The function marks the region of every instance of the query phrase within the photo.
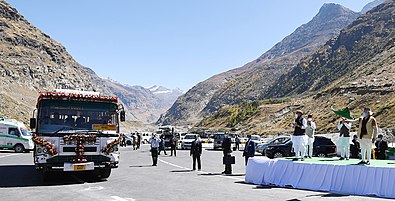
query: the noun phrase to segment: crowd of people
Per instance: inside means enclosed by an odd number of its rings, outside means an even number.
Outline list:
[[[232,169],[231,165],[234,164],[234,156],[231,155],[233,151],[231,138],[227,135],[225,135],[222,144],[223,157],[225,169],[221,174],[232,174]],[[153,162],[152,166],[157,166],[158,158],[158,154],[159,156],[162,150],[166,156],[167,155],[165,147],[165,140],[163,135],[159,136],[157,134],[153,134],[150,140],[150,144],[151,148],[150,150]],[[190,154],[192,158],[192,170],[196,170],[201,171],[202,166],[201,159],[202,151],[203,151],[202,147],[202,143],[198,135],[194,135],[194,140],[191,145]],[[243,157],[245,157],[245,163],[247,166],[248,158],[255,156],[255,143],[251,140],[251,136],[248,136],[248,140],[244,149],[243,153]],[[174,154],[176,157],[177,143],[177,138],[173,134],[169,140],[171,151],[171,156]],[[235,139],[235,145],[236,145],[234,150],[239,150],[239,145],[241,144],[240,139]]]
[[[337,145],[337,149],[341,151],[339,160],[348,160],[351,158],[361,158],[360,164],[365,164],[369,165],[372,158],[372,148],[375,144],[375,153],[374,157],[377,159],[386,159],[386,150],[388,150],[388,143],[383,139],[383,135],[378,134],[378,129],[377,122],[370,108],[364,108],[361,117],[356,119],[348,118],[340,116],[337,125],[339,132],[339,136]],[[297,110],[295,113],[295,118],[292,124],[294,130],[291,136],[292,143],[292,147],[295,153],[295,161],[300,160],[304,160],[313,156],[313,147],[317,126],[313,119],[313,115],[309,114],[306,119],[303,116],[303,111]],[[231,138],[225,134],[222,144],[223,158],[225,169],[222,174],[232,174],[232,169],[231,164],[234,164],[234,158],[231,151],[235,150],[239,150],[240,139],[237,135],[235,138],[235,146],[232,150],[232,146]],[[166,147],[166,141],[164,135],[152,134],[150,141],[150,150],[153,162],[152,166],[157,166],[158,156],[163,152],[167,156]],[[197,134],[191,145],[190,154],[192,158],[192,170],[201,170],[202,166],[201,162],[202,148],[202,142]],[[247,165],[249,158],[254,157],[256,145],[252,139],[251,141],[251,136],[247,136],[248,138],[243,151],[243,157],[245,157],[245,165]],[[167,142],[171,149],[170,156],[177,156],[177,151],[178,139],[173,134]],[[139,149],[141,142],[141,135],[132,135],[133,143],[133,149]],[[352,144],[350,145],[351,132],[353,123],[357,124],[357,134],[352,137]],[[124,135],[120,146],[126,146],[125,137]]]
[[[375,144],[375,159],[386,159],[386,151],[388,148],[388,143],[383,139],[383,135],[378,134],[378,128],[376,119],[374,118],[372,110],[369,108],[364,108],[360,118],[354,119],[341,116],[340,115],[337,127],[340,133],[337,145],[337,149],[340,150],[340,156],[339,160],[348,160],[351,158],[361,158],[360,164],[365,164],[369,165],[372,158],[372,149]],[[304,160],[312,157],[314,138],[316,127],[316,125],[313,120],[313,116],[309,114],[306,120],[303,116],[303,111],[297,110],[295,113],[295,118],[292,124],[294,131],[291,137],[295,154],[294,160]],[[353,122],[357,124],[357,134],[353,136],[352,143],[354,143],[350,146],[351,131]]]
[[[133,151],[134,150],[140,149],[140,148],[142,141],[142,137],[140,133],[131,133],[131,140],[128,141],[130,141],[130,145],[134,146],[133,147]],[[126,147],[128,142],[127,140],[127,136],[125,134],[121,134],[121,139],[120,146],[122,147]]]

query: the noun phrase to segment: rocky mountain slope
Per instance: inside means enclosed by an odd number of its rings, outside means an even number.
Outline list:
[[[51,90],[57,88],[90,90],[99,91],[105,94],[111,94],[118,95],[126,107],[128,120],[141,121],[145,123],[155,121],[175,100],[173,95],[173,102],[168,100],[164,101],[159,97],[155,96],[151,91],[142,87],[126,86],[107,79],[103,79],[99,77],[90,69],[78,64],[66,50],[63,46],[44,33],[39,30],[31,24],[21,15],[17,11],[4,1],[0,0],[0,116],[7,116],[11,118],[16,118],[26,122],[30,117],[36,101],[39,91]]]
[[[308,91],[316,91],[320,90],[336,81],[357,81],[364,75],[360,73],[362,69],[369,75],[374,73],[379,68],[383,68],[386,66],[381,66],[359,69],[363,65],[369,62],[373,63],[372,59],[376,58],[377,55],[384,52],[391,53],[391,48],[395,46],[395,37],[394,30],[395,22],[393,10],[391,8],[392,4],[388,3],[378,7],[357,19],[348,27],[340,32],[340,35],[330,40],[321,48],[313,54],[305,58],[294,68],[289,73],[282,75],[278,81],[273,86],[265,95],[267,97],[280,97],[294,95],[299,95]],[[379,79],[378,74],[376,80]]]
[[[293,119],[292,110],[301,109],[314,116],[320,132],[336,132],[337,117],[331,111],[331,107],[338,108],[349,107],[356,118],[360,115],[362,107],[367,106],[372,108],[381,128],[394,128],[393,122],[395,118],[395,19],[395,4],[392,0],[386,3],[382,4],[358,18],[347,27],[341,31],[339,35],[333,38],[317,51],[301,60],[290,72],[281,76],[265,95],[265,97],[271,97],[274,101],[273,97],[291,97],[283,101],[278,101],[274,103],[262,102],[258,103],[255,112],[237,122],[237,126],[248,131],[262,133],[290,132],[289,124]],[[223,108],[215,114],[216,118],[207,118],[200,123],[200,127],[211,127],[215,125],[224,125],[224,122],[232,122],[229,115],[220,115],[233,112],[233,116],[241,115],[249,109],[236,104],[229,109]]]
[[[224,105],[229,104],[236,104],[244,101],[255,100],[259,99],[265,90],[283,74],[286,72],[302,58],[313,52],[323,45],[326,41],[338,34],[340,30],[348,25],[359,16],[359,14],[337,4],[325,4],[320,10],[318,14],[309,22],[296,29],[295,31],[257,59],[240,68],[235,69],[215,76],[198,84],[185,94],[178,99],[175,103],[161,118],[158,122],[164,124],[192,124],[198,122],[204,116],[210,115]]]

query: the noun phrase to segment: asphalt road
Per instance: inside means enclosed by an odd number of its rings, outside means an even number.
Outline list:
[[[95,181],[86,177],[82,174],[59,174],[49,182],[43,182],[41,174],[34,169],[31,153],[18,154],[8,151],[0,151],[0,200],[4,201],[13,200],[57,200],[61,201],[80,200],[128,201],[135,200],[226,200],[286,200],[290,201],[307,200],[384,200],[379,198],[343,195],[334,194],[325,192],[315,192],[311,191],[244,184],[244,161],[241,156],[242,152],[237,151],[233,153],[236,157],[236,163],[233,167],[233,175],[225,176],[220,174],[224,168],[222,164],[222,152],[208,149],[204,150],[202,157],[202,171],[191,171],[192,161],[187,150],[178,150],[177,157],[173,157],[161,155],[157,167],[152,167],[151,159],[148,146],[144,145],[141,150],[132,150],[131,147],[121,148],[121,160],[119,169],[113,169],[112,175],[105,181]]]

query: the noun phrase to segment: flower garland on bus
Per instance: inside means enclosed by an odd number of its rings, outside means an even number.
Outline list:
[[[57,152],[53,144],[48,141],[41,138],[38,138],[36,134],[35,133],[32,137],[32,139],[34,143],[43,147],[48,150],[49,154],[52,156],[56,155],[57,153]]]
[[[117,145],[120,144],[120,143],[122,139],[120,138],[117,139],[112,142],[108,144],[107,145],[107,146],[103,148],[102,152],[108,155],[111,151],[112,148]]]
[[[63,138],[64,142],[68,144],[72,144],[70,143],[74,141],[76,142],[76,158],[72,159],[71,163],[72,162],[87,162],[87,160],[84,154],[85,150],[84,143],[86,142],[95,143],[96,141],[96,135],[91,134],[87,135],[83,134],[73,134],[71,135],[65,135]]]
[[[54,98],[58,99],[59,98],[78,99],[94,100],[103,101],[118,102],[118,97],[116,96],[103,96],[92,94],[82,94],[74,93],[56,92],[40,92],[39,99],[44,98]]]

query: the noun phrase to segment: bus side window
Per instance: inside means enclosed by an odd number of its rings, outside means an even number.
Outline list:
[[[17,128],[9,128],[9,135],[19,136],[19,133]]]

